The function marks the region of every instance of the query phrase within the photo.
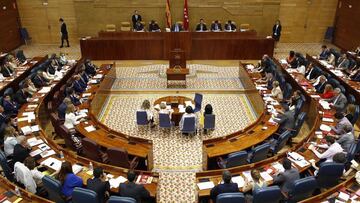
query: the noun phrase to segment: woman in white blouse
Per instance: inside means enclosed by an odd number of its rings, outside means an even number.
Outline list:
[[[64,126],[68,129],[73,129],[75,126],[76,125],[80,123],[80,119],[82,118],[75,115],[76,110],[74,105],[73,104],[69,104],[71,105],[68,105],[65,114],[65,119]]]
[[[154,124],[154,118],[153,113],[150,108],[151,107],[150,102],[149,100],[144,100],[141,106],[141,109],[138,111],[145,111],[147,115],[147,118],[148,122],[152,123],[151,124],[151,128],[152,127],[156,126]]]
[[[281,100],[283,99],[283,94],[278,81],[274,81],[273,84],[273,88],[271,92],[272,97],[274,97],[274,99]]]
[[[14,127],[10,126],[9,126],[5,128],[4,133],[4,151],[6,156],[13,156],[14,146],[18,143],[16,138],[17,134],[17,133]]]

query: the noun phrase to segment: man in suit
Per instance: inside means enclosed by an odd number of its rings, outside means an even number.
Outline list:
[[[353,126],[351,122],[345,117],[343,113],[340,113],[338,112],[334,114],[334,119],[336,123],[336,125],[335,127],[331,127],[332,131],[338,135],[342,135],[342,134],[346,133],[345,128],[351,128],[351,131],[353,131]]]
[[[198,23],[196,27],[196,31],[201,31],[199,32],[203,31],[207,31],[207,29],[206,24],[205,24],[203,19],[200,19],[200,23]]]
[[[317,93],[323,93],[325,87],[327,83],[326,77],[324,75],[320,75],[322,76],[319,76],[319,82],[315,85],[314,86],[315,89]]]
[[[9,96],[11,95],[7,95],[4,97],[3,104],[3,105],[5,112],[6,115],[16,115],[18,112],[18,108],[19,108],[17,103],[12,101],[11,97]]]
[[[222,175],[223,183],[221,183],[212,188],[210,192],[210,196],[214,203],[215,201],[216,203],[216,199],[219,194],[226,193],[239,192],[239,189],[237,183],[233,183],[231,182],[232,176],[230,172],[226,170],[225,170]]]
[[[57,110],[58,112],[58,117],[63,120],[65,119],[66,110],[68,105],[72,104],[71,99],[69,97],[65,97],[67,98],[64,98],[63,102],[60,104]]]
[[[18,136],[17,139],[18,145],[17,143],[14,147],[13,156],[13,163],[19,162],[23,163],[24,160],[28,157],[31,150],[31,148],[27,142],[27,140],[25,136]]]
[[[312,63],[310,63],[306,69],[305,76],[307,80],[311,80],[316,78],[318,75]]]
[[[67,27],[63,19],[61,18],[60,17],[59,21],[61,24],[61,44],[60,48],[64,47],[63,46],[64,41],[65,39],[67,43],[67,47],[71,47],[69,46],[68,35]]]
[[[339,143],[346,153],[348,153],[351,145],[354,143],[355,143],[355,138],[353,132],[353,127],[351,126],[346,125],[343,129],[344,132],[345,133],[339,136],[335,136],[338,138],[336,142]]]
[[[100,200],[100,202],[104,202],[108,199],[110,192],[110,185],[108,181],[106,181],[106,176],[104,173],[102,168],[98,167],[93,170],[93,174],[94,178],[93,179],[89,178],[87,181],[87,189],[89,189],[94,191],[97,193]]]
[[[93,64],[92,64],[90,59],[86,59],[84,64],[85,66],[85,71],[89,76],[93,76],[96,75],[96,71],[97,67]]]
[[[0,134],[3,139],[2,135],[3,137],[3,132],[6,126],[6,123],[7,117],[4,112],[4,109],[2,105],[0,105]]]
[[[347,103],[348,102],[346,96],[342,93],[340,88],[335,88],[334,91],[334,96],[329,102],[331,107],[335,108],[337,112],[341,112],[342,113],[346,111]]]
[[[322,60],[327,60],[330,55],[330,52],[326,45],[322,45],[321,49],[322,48],[321,54],[320,52],[319,59]]]
[[[14,98],[16,102],[20,105],[27,103],[28,99],[29,97],[30,99],[30,95],[26,92],[25,91],[23,88],[20,88],[15,94]]]
[[[339,65],[338,63],[337,69],[339,69],[343,71],[347,71],[349,69],[350,65],[350,60],[349,56],[345,53],[338,59]]]
[[[40,88],[44,86],[47,86],[48,85],[48,81],[44,78],[43,78],[42,74],[42,70],[38,70],[40,71],[37,71],[36,75],[32,78],[32,82],[33,82],[36,88]]]
[[[211,24],[211,31],[215,32],[222,31],[222,29],[221,25],[218,20],[215,20],[214,23]]]
[[[135,25],[134,30],[136,32],[143,32],[144,31],[144,27],[142,23],[139,21],[137,21]]]
[[[135,10],[133,16],[132,14],[132,19],[133,27],[135,30],[135,26],[138,21],[141,22],[142,20],[142,19],[141,15],[139,15],[137,10]]]
[[[119,195],[125,197],[131,197],[135,199],[137,203],[140,203],[145,201],[150,198],[150,193],[145,189],[143,185],[137,184],[134,182],[136,175],[133,171],[129,171],[127,175],[128,183],[121,183],[119,187]]]
[[[158,24],[153,20],[152,19],[149,25],[149,32],[161,32],[161,30]]]
[[[70,99],[71,101],[74,106],[77,106],[81,104],[81,101],[79,97],[75,92],[72,87],[68,87],[66,91],[67,91],[67,95]]]
[[[176,23],[171,27],[171,31],[174,32],[178,32],[183,31],[183,28],[181,24],[180,23]]]
[[[5,64],[1,66],[1,74],[5,77],[9,77],[13,75],[13,69],[9,66],[8,62],[5,62]]]
[[[279,41],[281,34],[282,27],[280,21],[281,20],[277,20],[273,27],[273,32],[272,36],[275,41]]]
[[[76,93],[80,94],[86,91],[87,85],[87,83],[84,83],[82,80],[80,75],[75,75],[74,78],[73,87]]]
[[[230,20],[228,20],[228,21],[225,25],[224,27],[225,31],[230,32],[236,32],[236,25]]]
[[[282,192],[287,193],[290,191],[293,185],[294,181],[300,179],[300,177],[298,169],[294,168],[292,168],[291,163],[292,162],[288,159],[286,157],[283,161],[283,166],[285,170],[285,171],[280,173],[276,176],[274,178],[274,184],[280,185],[281,187]]]
[[[294,110],[290,110],[289,106],[287,104],[283,104],[281,110],[278,110],[279,115],[273,120],[280,125],[279,128],[279,132],[281,133],[288,129],[294,129],[295,125],[295,108]]]

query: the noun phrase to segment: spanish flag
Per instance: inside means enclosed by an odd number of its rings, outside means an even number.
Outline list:
[[[172,22],[171,17],[170,4],[170,0],[166,0],[166,12],[165,10],[166,18],[166,26],[167,28],[171,28],[172,23],[171,20]]]

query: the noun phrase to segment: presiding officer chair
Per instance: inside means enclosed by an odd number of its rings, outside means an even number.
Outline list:
[[[108,203],[136,203],[136,200],[134,198],[128,197],[112,196],[111,195],[108,201]]]
[[[235,193],[223,193],[218,195],[216,199],[216,203],[245,203],[245,198],[243,194],[244,193],[237,192],[233,192]]]
[[[72,197],[72,203],[100,203],[100,201],[98,196],[96,192],[92,190],[78,187],[77,187],[73,190]]]

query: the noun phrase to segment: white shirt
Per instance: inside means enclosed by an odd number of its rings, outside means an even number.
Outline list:
[[[75,125],[79,124],[79,122],[77,116],[73,113],[68,113],[66,114],[65,115],[65,119],[64,126],[68,129],[73,129]]]
[[[313,151],[318,158],[321,159],[326,159],[326,162],[332,162],[333,160],[333,156],[338,153],[343,152],[343,149],[339,143],[335,142],[335,143],[329,146],[327,145],[318,145],[318,146],[323,148],[327,148],[327,150],[323,153],[322,154],[315,150],[313,150]]]
[[[4,142],[4,151],[6,156],[12,155],[14,150],[14,147],[17,143],[17,141],[15,137],[7,137]]]
[[[181,130],[183,129],[184,121],[185,118],[194,117],[195,117],[195,128],[197,128],[198,124],[198,116],[197,118],[196,114],[192,113],[191,114],[185,113],[182,117],[179,123],[180,129]]]
[[[36,184],[38,185],[42,183],[42,179],[44,176],[44,174],[43,174],[35,168],[32,170],[31,171],[32,175],[34,180],[35,180]]]
[[[34,182],[33,176],[31,172],[23,163],[17,162],[16,162],[14,166],[14,171],[16,180],[24,185],[26,190],[30,192],[35,194],[37,186],[35,180]]]
[[[302,65],[298,67],[297,70],[298,72],[304,75],[305,75],[306,69],[304,65]]]
[[[170,120],[171,118],[172,113],[171,115],[172,112],[170,110],[166,109],[160,109],[159,114],[161,113],[165,114],[169,114]]]

